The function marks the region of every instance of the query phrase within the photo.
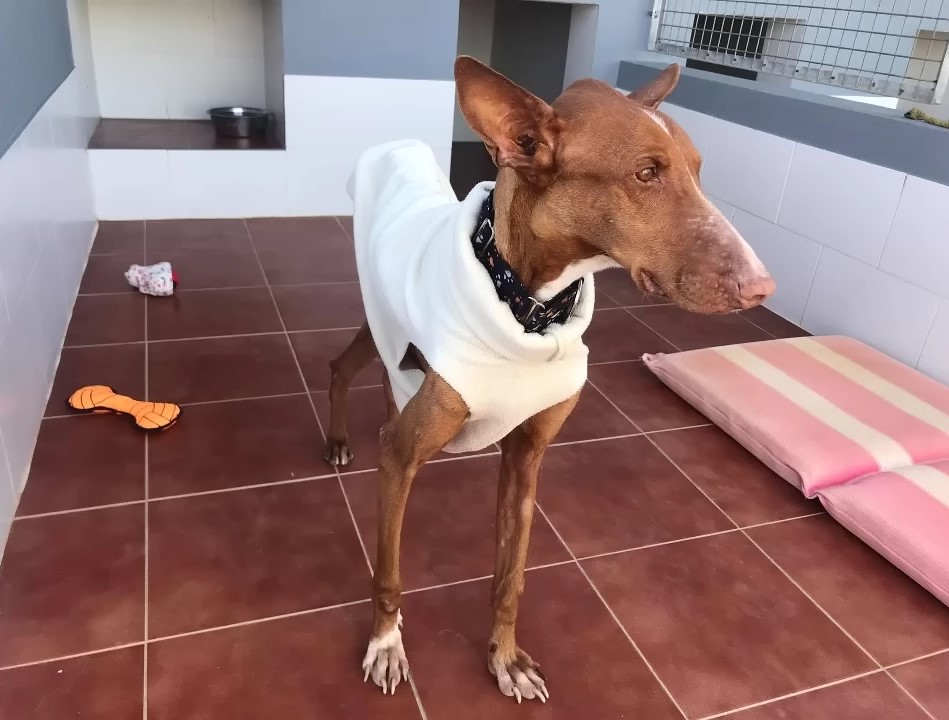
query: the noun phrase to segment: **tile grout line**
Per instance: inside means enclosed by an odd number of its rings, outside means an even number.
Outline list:
[[[355,532],[367,564],[371,580],[374,576],[374,572],[370,558],[345,488],[342,475],[338,466],[334,468]],[[414,676],[410,667],[408,675],[408,681],[420,715],[421,720],[429,720],[415,681]],[[311,396],[311,403],[325,441],[325,433]],[[349,235],[338,216],[334,216],[337,223],[345,235]]]
[[[143,720],[148,720],[148,649],[149,627],[149,514],[149,438],[147,432],[144,444],[144,501],[143,506],[144,526],[144,594],[143,633],[143,681],[142,686]],[[144,389],[145,399],[149,400],[149,372],[148,317],[149,299],[146,295],[144,306]],[[143,223],[143,249],[147,255],[147,223]]]
[[[192,336],[173,338],[157,338],[149,341],[153,344],[160,344],[207,340],[238,339],[253,337],[289,335],[311,333],[328,333],[346,331],[356,331],[359,327],[334,327],[330,328],[291,330],[280,330],[246,333],[239,333],[203,336]],[[64,345],[63,349],[83,349],[129,345],[138,345],[145,344],[144,340],[131,340],[122,342],[75,344]]]
[[[884,668],[883,672],[930,720],[937,720],[933,714],[923,705],[921,701],[914,696],[887,668]]]
[[[138,641],[75,653],[8,665],[0,666],[0,672],[4,672],[14,670],[42,665],[50,663],[66,661],[81,658],[143,646],[143,641]]]
[[[535,499],[535,507],[551,528],[556,536],[572,559],[575,566],[583,576],[588,584],[612,618],[616,625],[624,635],[647,668],[684,720],[688,720],[688,716],[654,668],[615,613],[587,573],[559,531],[551,521],[542,507]]]
[[[244,226],[249,238],[262,273],[263,273],[274,306],[284,330],[284,334],[304,388],[307,389],[307,397],[324,443],[326,439],[326,435],[312,396],[308,389],[308,385],[285,323],[268,278],[259,257],[254,239],[245,218]],[[347,493],[338,467],[334,467],[334,471],[358,541],[368,568],[371,580],[373,574],[373,568]],[[427,716],[410,670],[409,677],[409,682],[422,720],[427,720]],[[345,234],[345,229],[336,217],[337,223]]]
[[[744,711],[768,706],[778,702],[808,694],[847,683],[863,678],[883,674],[883,670],[875,669],[802,690],[778,696],[773,698],[727,710],[722,712],[700,717],[696,720],[718,720],[722,718],[731,718]]]
[[[324,393],[329,391],[323,390],[309,390],[305,392],[276,393],[276,394],[235,398],[177,403],[181,407],[196,407],[200,406],[275,399],[298,397],[311,393]],[[80,414],[68,413],[63,414],[45,415],[41,420],[57,420],[80,417],[87,417]],[[349,389],[356,390],[360,390],[378,388],[383,387],[377,383],[373,385],[363,385],[353,386]]]
[[[332,477],[343,478],[378,471],[377,466],[343,473],[328,469],[326,473],[273,481],[152,497],[147,499],[126,501],[15,516],[13,522],[41,519],[51,517],[116,508],[219,494],[325,480]],[[713,426],[709,423],[598,438],[594,438],[551,444],[550,448],[602,442],[675,432]],[[500,451],[495,450],[486,452],[434,458],[425,464],[437,464],[470,460],[498,456]],[[186,404],[182,407],[235,402],[246,400],[267,399],[273,397],[299,397],[308,393],[293,393],[285,395],[268,396]],[[747,526],[746,529],[788,520],[809,517],[809,514],[790,518]],[[42,420],[56,420],[81,417],[76,415],[46,417]],[[382,386],[365,386],[357,389],[377,388]],[[599,393],[603,392],[593,386]],[[823,511],[814,514],[824,514]]]
[[[204,292],[231,291],[255,289],[263,289],[268,286],[266,282],[254,284],[180,288],[175,290],[175,294],[183,294]],[[358,285],[358,281],[329,281],[325,282],[301,283],[285,283],[271,286],[279,289],[286,288],[322,287],[348,285]],[[77,293],[77,297],[93,297],[122,296],[126,295],[133,296],[137,294],[134,290],[124,290],[120,291],[88,292]],[[209,250],[193,250],[175,251],[180,254],[186,254],[192,252],[214,252]]]
[[[605,557],[714,536],[734,533],[747,529],[788,522],[822,514],[823,512],[722,531],[616,551],[578,557],[574,556],[542,508],[537,508],[572,558],[566,560],[527,567],[526,572],[573,565]],[[370,597],[356,600],[271,616],[267,616],[229,624],[204,628],[147,639],[149,644],[252,625],[339,609],[371,602]],[[12,665],[0,667],[0,672],[21,667],[54,662],[144,645],[144,641],[106,647],[68,655],[58,656]],[[897,668],[930,658],[949,653],[949,647],[915,657],[881,668],[840,680],[759,703],[764,704],[790,696],[804,693],[866,675]],[[417,594],[444,589],[491,579],[493,575],[485,575],[402,591],[404,595]],[[734,709],[722,714],[726,715],[739,709]]]

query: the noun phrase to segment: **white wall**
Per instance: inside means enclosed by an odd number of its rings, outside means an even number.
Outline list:
[[[286,150],[234,151],[88,150],[98,216],[102,220],[350,214],[353,206],[345,185],[361,152],[374,144],[408,138],[418,138],[432,147],[445,173],[449,172],[453,126],[455,86],[453,81],[304,76],[286,75],[284,85],[286,122]]]
[[[102,117],[144,118],[207,119],[206,110],[214,106],[238,104],[260,106],[266,103],[262,0],[88,0],[99,101]]]
[[[68,0],[76,68],[40,110],[12,147],[0,159],[0,457],[0,551],[4,544],[17,500],[23,487],[71,311],[96,226],[91,183],[85,148],[99,118],[85,0]]]
[[[778,290],[768,303],[770,308],[814,333],[851,335],[944,382],[949,383],[949,197],[948,187],[667,104],[662,107],[688,131],[705,158],[702,183],[757,252],[777,280]]]
[[[493,42],[495,5],[495,0],[460,0],[459,10],[457,55],[469,55],[485,63],[490,65]],[[480,142],[480,138],[472,132],[456,104],[454,118],[453,140],[457,142]]]

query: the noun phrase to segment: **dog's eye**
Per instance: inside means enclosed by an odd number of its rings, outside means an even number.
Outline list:
[[[657,179],[657,167],[651,166],[637,172],[635,176],[640,182],[647,183]]]

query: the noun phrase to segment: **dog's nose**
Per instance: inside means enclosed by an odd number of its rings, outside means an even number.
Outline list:
[[[739,295],[743,309],[750,309],[760,304],[775,291],[776,285],[774,281],[770,276],[766,274],[743,281],[739,281]]]

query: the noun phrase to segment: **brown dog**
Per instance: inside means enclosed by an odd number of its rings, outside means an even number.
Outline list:
[[[473,59],[460,56],[455,67],[458,97],[465,119],[482,139],[499,169],[494,195],[494,243],[532,296],[544,302],[597,269],[621,266],[643,291],[663,296],[689,310],[713,314],[755,307],[774,291],[774,283],[747,244],[699,189],[700,157],[684,130],[656,108],[672,91],[679,77],[678,65],[671,65],[650,84],[626,97],[598,80],[575,82],[551,106]],[[400,407],[393,395],[394,377],[403,367],[387,367],[384,382],[389,417],[380,437],[377,561],[373,585],[374,624],[362,669],[385,692],[392,692],[409,671],[401,637],[399,558],[401,526],[411,485],[418,468],[458,436],[470,415],[463,396],[428,365],[425,355],[410,345],[407,355],[424,376],[416,393]],[[503,437],[497,520],[497,550],[493,590],[494,621],[488,646],[488,666],[504,695],[545,701],[549,695],[537,664],[515,642],[515,622],[522,589],[538,472],[545,450],[577,403],[578,391],[528,418]],[[336,466],[350,461],[345,420],[347,390],[352,378],[378,354],[368,323],[341,356],[332,362],[331,419],[325,459]],[[358,247],[361,222],[357,211],[356,230]]]

